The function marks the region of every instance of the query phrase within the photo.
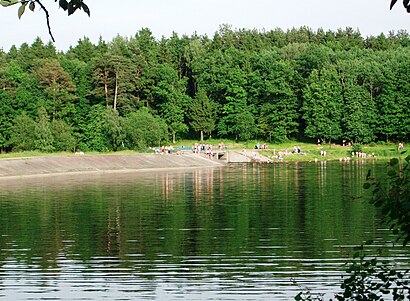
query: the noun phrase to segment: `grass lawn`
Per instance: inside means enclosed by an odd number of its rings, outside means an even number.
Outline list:
[[[283,160],[288,161],[303,161],[326,160],[343,160],[348,157],[352,158],[352,147],[333,144],[332,145],[324,144],[319,146],[315,144],[294,141],[290,141],[285,143],[267,143],[267,150],[259,150],[261,154],[271,157],[278,154],[280,152],[289,152],[290,154],[283,157]],[[369,145],[361,145],[361,151],[367,154],[368,159],[389,159],[394,157],[399,158],[404,158],[408,155],[406,152],[406,145],[403,151],[398,151],[397,145],[392,143],[380,144],[373,143]],[[256,141],[256,140],[245,142],[236,142],[232,140],[225,140],[212,139],[204,141],[204,143],[216,146],[220,143],[223,143],[227,148],[232,150],[253,149],[258,142],[261,145],[265,143],[264,141]],[[184,140],[176,143],[176,147],[182,146],[189,147],[198,141]],[[300,146],[302,154],[293,154],[294,146]],[[326,151],[326,157],[321,156],[321,151]]]
[[[303,161],[326,160],[342,160],[349,157],[352,158],[352,147],[332,144],[319,145],[294,141],[290,141],[285,143],[267,143],[267,150],[259,150],[261,154],[271,157],[281,152],[286,152],[290,154],[283,156],[283,161]],[[393,144],[373,144],[361,146],[361,150],[368,155],[372,155],[372,158],[378,159],[405,158],[408,154],[406,152],[406,145],[403,151],[398,151],[397,145]],[[220,142],[229,150],[254,149],[257,142],[261,145],[266,142],[260,141],[236,142],[232,140],[209,139],[203,142],[206,144],[212,144],[215,150]],[[28,152],[16,152],[0,154],[0,158],[16,158],[42,156],[69,156],[75,154],[69,152],[47,153],[33,151]],[[155,151],[147,149],[147,150],[139,152],[128,150],[104,153],[92,152],[86,152],[86,155],[134,155],[142,153],[152,153]],[[190,149],[198,141],[192,140],[182,140],[173,145],[176,148]],[[301,154],[292,154],[295,146],[301,147]],[[326,151],[326,157],[320,155],[321,151]]]

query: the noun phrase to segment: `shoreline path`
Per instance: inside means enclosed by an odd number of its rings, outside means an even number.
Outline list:
[[[126,155],[94,155],[52,156],[21,158],[0,159],[0,178],[55,175],[60,174],[87,173],[113,172],[148,171],[159,170],[192,168],[213,167],[224,166],[223,162],[209,159],[193,154],[161,155],[148,154]]]

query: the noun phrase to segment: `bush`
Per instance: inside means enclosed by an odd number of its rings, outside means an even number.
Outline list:
[[[129,114],[125,121],[126,134],[127,138],[128,147],[131,149],[139,149],[144,148],[150,146],[159,146],[166,140],[167,136],[167,127],[164,121],[158,117],[153,116],[148,110],[147,108],[142,108],[136,112]]]
[[[56,151],[74,151],[75,149],[76,141],[72,134],[72,130],[71,127],[62,120],[55,120],[51,123],[51,127],[53,138],[53,146]]]
[[[11,135],[10,142],[12,146],[13,150],[22,151],[34,150],[35,136],[35,131],[36,123],[31,117],[30,118],[24,110],[23,113],[14,119],[14,124],[11,129]]]
[[[354,152],[362,152],[362,148],[363,148],[362,144],[358,143],[354,143],[353,145],[352,143],[351,151]]]
[[[49,120],[49,117],[44,107],[40,107],[38,111],[38,116],[35,128],[35,149],[44,152],[51,152],[55,150],[53,144],[54,140]]]

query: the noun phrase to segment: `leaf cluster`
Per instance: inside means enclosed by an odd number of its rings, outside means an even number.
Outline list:
[[[403,5],[405,9],[406,9],[409,14],[410,12],[410,0],[403,0]],[[398,1],[396,0],[392,0],[390,5],[390,9],[392,9],[396,3]]]
[[[44,4],[39,0],[0,0],[0,5],[6,7],[14,5],[20,3],[18,10],[18,18],[20,19],[25,12],[27,5],[31,11],[34,12],[37,5],[43,10],[46,16],[47,27],[49,31],[49,34],[53,42],[55,41],[53,35],[51,31],[50,19],[49,15],[48,10]],[[78,10],[83,10],[90,17],[90,10],[88,6],[81,0],[55,0],[56,3],[58,1],[58,6],[68,13],[69,16]]]
[[[84,0],[69,0],[71,1],[63,0],[58,0],[60,8],[61,7],[65,12],[66,10],[69,16],[71,15],[79,9],[81,9],[89,16],[90,16],[90,12],[89,7],[82,1]],[[57,0],[54,1],[57,2]]]
[[[403,271],[386,261],[381,261],[376,258],[366,258],[363,245],[354,248],[355,253],[352,262],[350,262],[346,271],[348,276],[341,285],[342,292],[335,295],[336,300],[340,301],[351,300],[368,301],[366,300],[379,301],[392,298],[396,301],[403,300],[410,300],[410,285],[409,270]],[[370,170],[367,175],[367,180],[363,187],[365,189],[372,189],[372,194],[370,203],[381,210],[386,222],[397,237],[397,241],[401,241],[405,247],[410,241],[410,156],[407,156],[403,165],[398,159],[391,159],[388,165],[389,169],[387,176],[387,180],[381,181],[371,176]],[[295,298],[295,300],[312,300],[311,295],[301,292]],[[370,244],[373,242],[368,242],[365,244]]]
[[[11,6],[19,3],[21,4],[18,10],[18,17],[21,18],[25,11],[27,6],[28,6],[30,10],[34,12],[37,4],[43,9],[45,9],[45,7],[40,0],[1,0],[0,3],[3,7]],[[90,17],[90,10],[88,6],[81,0],[69,0],[71,1],[63,0],[55,0],[55,2],[59,1],[58,2],[59,7],[66,11],[67,11],[68,15],[72,15],[74,13],[78,10],[83,10]]]
[[[378,301],[385,300],[385,296],[391,295],[394,300],[410,300],[410,287],[409,289],[410,280],[407,276],[409,271],[400,271],[395,269],[397,268],[385,261],[381,262],[376,258],[366,259],[364,253],[364,246],[362,245],[354,249],[359,252],[357,252],[354,257],[357,260],[350,264],[347,270],[349,277],[344,280],[341,286],[343,292],[335,295],[336,300],[341,301],[350,300],[365,301],[369,300],[374,301]]]
[[[402,240],[403,246],[407,245],[410,241],[410,171],[409,167],[410,159],[410,155],[405,158],[404,168],[401,168],[399,160],[395,158],[391,159],[389,163],[388,180],[387,187],[383,186],[382,182],[372,177],[369,170],[367,181],[364,185],[364,189],[368,189],[372,188],[372,197],[370,201],[375,207],[380,208],[390,228],[397,237],[397,241]]]

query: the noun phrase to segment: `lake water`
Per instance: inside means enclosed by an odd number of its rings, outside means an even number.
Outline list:
[[[382,175],[384,171],[384,163],[357,162],[333,162],[232,165],[220,168],[154,172],[112,173],[0,180],[0,299],[8,300],[291,300],[305,286],[331,297],[338,287],[350,247],[371,239],[376,241],[374,249],[385,241],[393,239],[380,221],[379,215],[372,206],[366,203],[362,187],[368,168]],[[409,255],[405,250],[389,245],[386,257],[397,262],[409,262]]]

